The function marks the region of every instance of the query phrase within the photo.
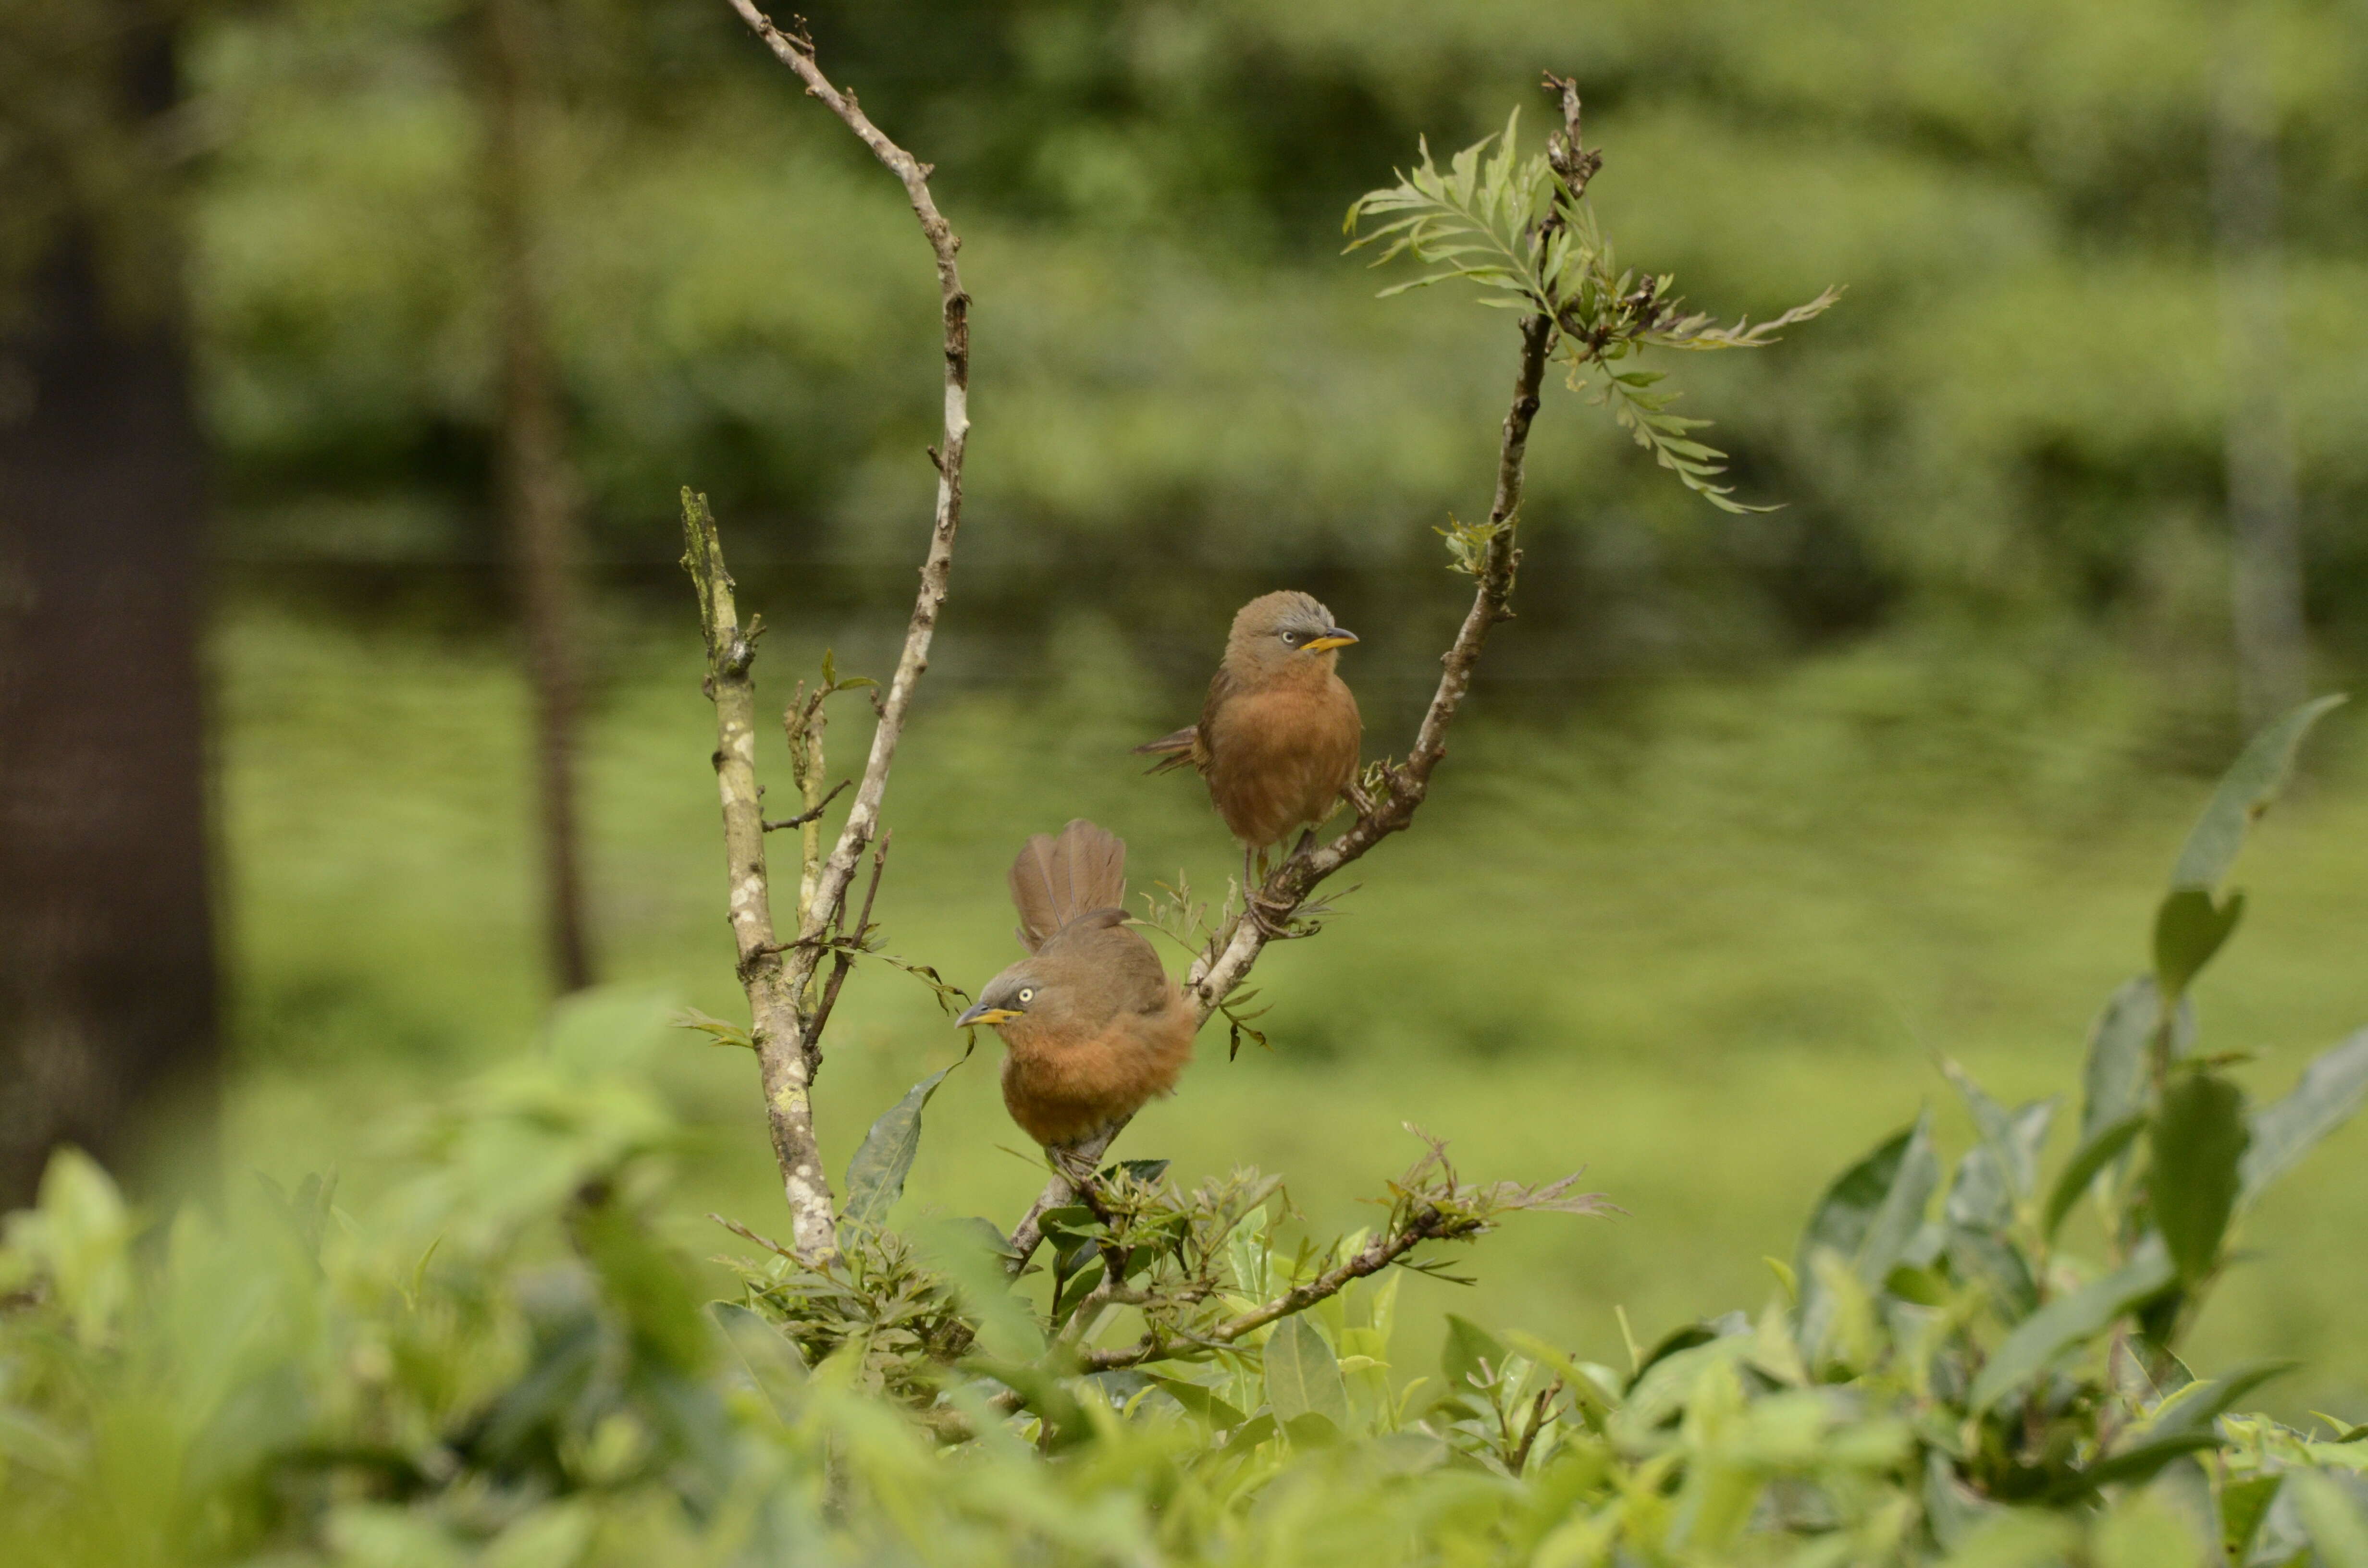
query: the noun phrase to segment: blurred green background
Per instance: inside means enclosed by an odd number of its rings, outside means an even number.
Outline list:
[[[934,665],[889,798],[888,946],[972,986],[1014,956],[1000,871],[1021,836],[1087,813],[1130,838],[1134,871],[1220,891],[1234,851],[1190,781],[1142,778],[1124,747],[1189,719],[1235,604],[1278,585],[1315,590],[1365,641],[1347,657],[1375,754],[1403,751],[1464,597],[1431,530],[1486,509],[1511,324],[1446,290],[1391,301],[1338,241],[1345,203],[1405,163],[1541,109],[1540,69],[1576,74],[1608,165],[1591,194],[1623,255],[1722,313],[1764,315],[1841,282],[1844,303],[1773,350],[1675,366],[1760,516],[1725,517],[1682,492],[1577,396],[1552,392],[1533,441],[1520,595],[1417,831],[1375,853],[1323,936],[1261,961],[1272,1049],[1226,1061],[1223,1033],[1121,1147],[1199,1173],[1248,1161],[1282,1171],[1314,1227],[1345,1226],[1417,1149],[1402,1120],[1446,1136],[1468,1174],[1538,1180],[1582,1164],[1627,1219],[1524,1221],[1470,1256],[1473,1290],[1418,1281],[1421,1305],[1539,1331],[1614,1361],[1622,1304],[1640,1336],[1760,1298],[1821,1183],[1943,1089],[1935,1052],[2016,1096],[2072,1089],[2089,1017],[2131,971],[2178,839],[2237,742],[2222,437],[2229,404],[2207,166],[2214,74],[2232,39],[2256,51],[2277,124],[2286,351],[2317,687],[2351,683],[2368,642],[2368,12],[2351,0],[1613,4],[880,0],[809,7],[826,68],[928,160],[976,301],[969,513]],[[531,1038],[543,1005],[526,716],[489,494],[495,387],[469,8],[435,0],[294,0],[200,11],[188,37],[197,344],[218,490],[211,658],[233,1046],[230,1156],[286,1178],[331,1164],[366,1188],[392,1111]],[[776,699],[820,658],[885,675],[928,523],[939,381],[933,278],[897,188],[714,0],[558,0],[536,13],[546,85],[532,163],[553,340],[591,547],[593,700],[585,744],[593,926],[602,976],[737,1017],[691,601],[674,567],[677,484],[712,495],[745,597],[775,628],[757,673]],[[2247,852],[2248,926],[2203,986],[2206,1036],[2267,1093],[2368,1014],[2368,750],[2339,715],[2303,787]],[[2352,1129],[2275,1197],[2200,1336],[2198,1357],[2304,1356],[2278,1403],[2368,1418],[2368,1137]],[[871,1117],[961,1048],[919,984],[873,965],[849,985],[817,1095],[825,1145],[841,1163]],[[703,1126],[679,1235],[700,1254],[723,1242],[700,1210],[781,1224],[750,1063],[687,1032],[674,1074]],[[1042,1174],[997,1101],[989,1039],[937,1098],[907,1206],[1014,1219]],[[832,733],[842,760],[865,734],[855,699]]]

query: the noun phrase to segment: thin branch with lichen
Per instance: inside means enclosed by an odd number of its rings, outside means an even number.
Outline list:
[[[820,859],[820,704],[790,736],[803,797],[803,859],[797,936],[786,943],[774,938],[755,761],[753,687],[748,678],[757,626],[742,632],[715,524],[704,499],[685,490],[686,562],[699,588],[709,653],[709,689],[718,707],[717,769],[723,800],[731,915],[775,1151],[791,1215],[794,1249],[807,1258],[826,1259],[838,1251],[834,1203],[814,1135],[810,1087],[822,1062],[822,1035],[852,950],[863,950],[868,920],[846,932],[846,904],[856,869],[881,834],[880,817],[891,767],[945,599],[962,501],[962,464],[968,432],[969,300],[955,263],[961,242],[934,204],[925,166],[871,124],[851,93],[842,93],[822,74],[803,22],[785,34],[746,0],[732,0],[744,20],[901,182],[930,249],[939,278],[944,346],[942,435],[928,455],[939,474],[933,523],[919,586],[894,674],[882,699],[866,765],[835,845]],[[816,995],[815,978],[825,952],[837,955],[830,983]],[[842,687],[826,668],[824,688]]]

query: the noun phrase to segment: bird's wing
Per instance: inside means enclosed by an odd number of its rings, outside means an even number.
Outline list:
[[[1138,755],[1161,755],[1162,760],[1148,771],[1155,774],[1189,765],[1205,771],[1210,758],[1210,726],[1220,707],[1234,691],[1236,684],[1223,664],[1212,677],[1200,722],[1133,748]]]
[[[1175,989],[1151,944],[1125,926],[1125,911],[1111,908],[1089,912],[1070,923],[1044,950],[1042,961],[1055,965],[1063,983],[1075,991],[1082,1015],[1099,1020],[1125,1014],[1158,1013],[1174,1000]]]
[[[1211,681],[1202,713],[1194,730],[1199,741],[1199,754],[1202,758],[1207,756],[1216,721],[1222,708],[1242,690],[1243,683],[1233,675],[1229,664],[1221,664]]]
[[[1150,943],[1134,932],[1121,927],[1111,931],[1108,939],[1115,951],[1116,987],[1121,1007],[1137,1015],[1157,1014],[1174,1004],[1178,993]]]
[[[1028,841],[1009,869],[1009,888],[1021,922],[1018,933],[1021,944],[1033,953],[1061,929],[1090,913],[1116,909],[1121,914],[1125,897],[1123,841],[1085,819],[1075,819],[1057,835],[1036,835]]]

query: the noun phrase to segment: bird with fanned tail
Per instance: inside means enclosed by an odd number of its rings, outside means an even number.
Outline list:
[[[1126,925],[1123,840],[1080,818],[1055,834],[1030,837],[1009,869],[1009,887],[1020,920],[1017,937],[1030,954],[993,978],[956,1024],[992,1026],[1007,1045],[1001,1085],[1007,1109],[1025,1132],[1047,1148],[1067,1147],[1130,1116],[1152,1098],[1169,1094],[1189,1060],[1199,1021],[1148,942]]]

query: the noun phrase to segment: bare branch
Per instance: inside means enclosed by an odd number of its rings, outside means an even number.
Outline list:
[[[1258,1330],[1338,1293],[1354,1280],[1380,1272],[1422,1242],[1455,1235],[1458,1218],[1439,1208],[1427,1208],[1411,1216],[1406,1223],[1372,1239],[1344,1262],[1292,1287],[1281,1295],[1191,1336],[1195,1343],[1225,1346]],[[1098,1371],[1134,1366],[1167,1358],[1172,1347],[1156,1329],[1131,1346],[1087,1351],[1079,1358],[1082,1370]]]
[[[825,987],[819,1006],[815,1009],[808,1030],[818,1041],[831,1015],[856,952],[862,950],[871,925],[871,915],[884,869],[884,865],[894,830],[884,832],[873,850],[871,878],[854,931],[850,935],[841,926],[831,973]]]
[[[751,1012],[750,1040],[757,1051],[769,1131],[800,1253],[819,1259],[836,1252],[836,1227],[832,1197],[813,1130],[810,1088],[820,1053],[810,1050],[798,1002],[814,964],[794,979],[782,962],[783,947],[773,937],[760,796],[755,770],[756,694],[749,675],[757,624],[743,630],[712,515],[704,497],[684,489],[685,564],[698,588],[708,657],[707,690],[716,706],[718,739],[713,759],[722,803],[727,862],[728,914],[737,949],[737,971]]]
[[[928,185],[928,167],[888,138],[821,72],[810,39],[784,34],[749,0],[730,0],[734,9],[803,84],[850,128],[901,182],[935,258],[940,288],[944,360],[942,436],[933,460],[939,474],[934,528],[905,643],[880,714],[866,768],[838,839],[824,868],[791,962],[810,978],[820,953],[810,942],[837,917],[857,863],[874,836],[891,766],[944,601],[962,497],[962,471],[968,433],[969,298],[962,287],[956,259],[961,242],[936,207]]]
[[[831,801],[849,787],[853,780],[842,779],[811,806],[786,819],[766,819],[762,826],[768,832],[805,827],[817,822]]]
[[[738,1221],[712,1211],[706,1217],[734,1233],[760,1247],[780,1256],[794,1261],[801,1261],[797,1253],[777,1242],[756,1232]]]
[[[797,919],[802,929],[813,907],[824,859],[821,820],[829,798],[819,795],[825,762],[826,702],[832,683],[825,677],[809,698],[802,680],[783,713],[783,729],[791,765],[792,779],[800,790],[802,809],[787,821],[800,828],[800,873]]]
[[[940,287],[943,335],[943,433],[933,459],[939,477],[932,530],[903,649],[878,717],[867,763],[838,838],[801,902],[798,936],[787,944],[774,940],[764,854],[764,824],[754,776],[754,689],[747,677],[755,628],[742,636],[715,527],[703,499],[685,492],[686,561],[700,589],[719,726],[718,771],[723,796],[732,917],[776,1153],[791,1212],[796,1251],[809,1260],[825,1259],[837,1252],[833,1202],[814,1137],[810,1089],[822,1060],[821,1033],[848,957],[841,951],[826,996],[814,997],[814,982],[832,929],[844,926],[845,905],[855,868],[879,835],[880,813],[894,758],[946,596],[962,497],[962,472],[968,432],[969,305],[955,262],[961,242],[934,205],[927,182],[928,168],[885,136],[820,72],[810,38],[783,34],[747,0],[732,0],[734,8],[775,53],[857,134],[903,185],[934,257]],[[819,756],[803,757],[818,774]]]
[[[1093,1332],[1085,1309],[1106,1301],[1145,1305],[1146,1329],[1135,1344],[1084,1352],[1079,1363],[1087,1371],[1143,1365],[1193,1349],[1223,1348],[1281,1319],[1306,1311],[1356,1281],[1406,1260],[1407,1255],[1427,1242],[1469,1240],[1495,1228],[1504,1215],[1516,1212],[1557,1212],[1600,1216],[1620,1211],[1600,1193],[1574,1193],[1580,1172],[1531,1187],[1509,1181],[1469,1185],[1459,1180],[1442,1142],[1408,1124],[1428,1148],[1391,1187],[1390,1220],[1381,1232],[1331,1267],[1311,1273],[1279,1296],[1217,1323],[1190,1325],[1166,1310],[1206,1300],[1212,1280],[1139,1290],[1109,1287],[1120,1266],[1110,1265],[1103,1283],[1081,1301],[1062,1338],[1081,1341]],[[1117,1240],[1111,1219],[1103,1218],[1105,1248]],[[1100,1218],[1107,1210],[1089,1188],[1085,1199]],[[1407,1260],[1405,1266],[1423,1270],[1430,1266]]]

